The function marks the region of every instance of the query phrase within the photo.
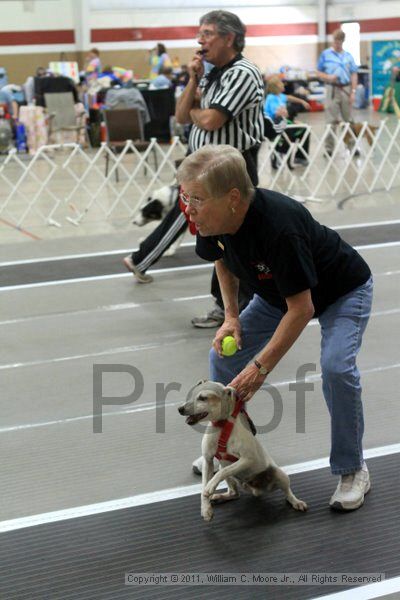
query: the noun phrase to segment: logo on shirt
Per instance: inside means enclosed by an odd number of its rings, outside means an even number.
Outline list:
[[[258,280],[262,280],[271,279],[273,278],[271,270],[265,263],[261,262],[255,262],[251,264],[255,267],[255,268],[257,272],[257,276]]]

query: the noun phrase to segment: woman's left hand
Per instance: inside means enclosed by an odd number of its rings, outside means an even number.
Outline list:
[[[235,389],[239,398],[245,402],[249,401],[264,382],[266,378],[266,375],[262,375],[254,363],[250,363],[233,379],[229,385]]]

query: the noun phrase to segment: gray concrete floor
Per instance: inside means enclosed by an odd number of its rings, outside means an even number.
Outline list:
[[[187,426],[177,412],[177,406],[197,380],[207,376],[207,356],[214,330],[193,330],[189,321],[195,314],[204,313],[212,306],[208,295],[211,270],[171,271],[158,275],[152,285],[137,285],[129,274],[117,278],[0,290],[0,310],[2,399],[0,411],[1,498],[0,521],[200,482],[191,473],[190,462],[199,454],[201,435]],[[400,407],[398,389],[400,358],[397,332],[400,324],[399,246],[361,250],[374,272],[376,285],[374,312],[366,334],[359,362],[363,377],[366,425],[365,448],[372,448],[399,442]],[[319,328],[313,323],[269,378],[282,395],[284,411],[279,427],[259,438],[279,464],[287,465],[327,456],[329,449],[329,422],[318,379],[306,397],[306,433],[296,433],[296,406],[287,382],[293,380],[298,366],[305,362],[315,363],[318,374]],[[128,224],[116,231],[100,224],[92,236],[72,227],[68,237],[52,230],[45,240],[33,241],[17,230],[0,238],[1,262],[26,260],[91,252],[109,252],[134,247],[152,226],[140,229]],[[103,433],[93,433],[93,366],[120,364],[135,366],[143,376],[144,386],[139,398],[130,405],[104,406]],[[340,210],[333,206],[308,206],[320,221],[330,226],[400,219],[398,190],[359,197],[350,201]],[[104,375],[104,395],[125,396],[133,390],[132,377],[123,372]],[[263,390],[251,401],[250,412],[257,425],[267,424],[273,415],[271,396]],[[174,382],[179,391],[169,391],[164,409],[156,409],[158,387]]]

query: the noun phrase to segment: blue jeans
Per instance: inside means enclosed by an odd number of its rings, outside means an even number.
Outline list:
[[[331,417],[331,445],[330,462],[332,474],[352,473],[361,468],[363,461],[362,439],[364,430],[363,407],[362,408],[360,377],[356,362],[362,339],[371,311],[373,285],[372,276],[366,283],[340,298],[320,315],[319,320],[321,328],[321,366],[323,394]],[[227,385],[261,350],[272,336],[284,314],[281,310],[270,305],[256,294],[250,303],[240,316],[242,331],[242,350],[231,357],[220,358],[212,348],[210,352],[210,379]]]

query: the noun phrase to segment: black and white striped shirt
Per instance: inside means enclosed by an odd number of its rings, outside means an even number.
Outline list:
[[[260,71],[254,64],[239,54],[231,62],[220,69],[214,67],[207,76],[203,77],[199,85],[202,93],[201,98],[201,109],[214,108],[228,115],[228,119],[222,127],[213,131],[207,131],[195,125],[192,126],[189,138],[190,153],[208,144],[230,144],[242,152],[260,144],[263,138],[263,115],[264,85]]]

